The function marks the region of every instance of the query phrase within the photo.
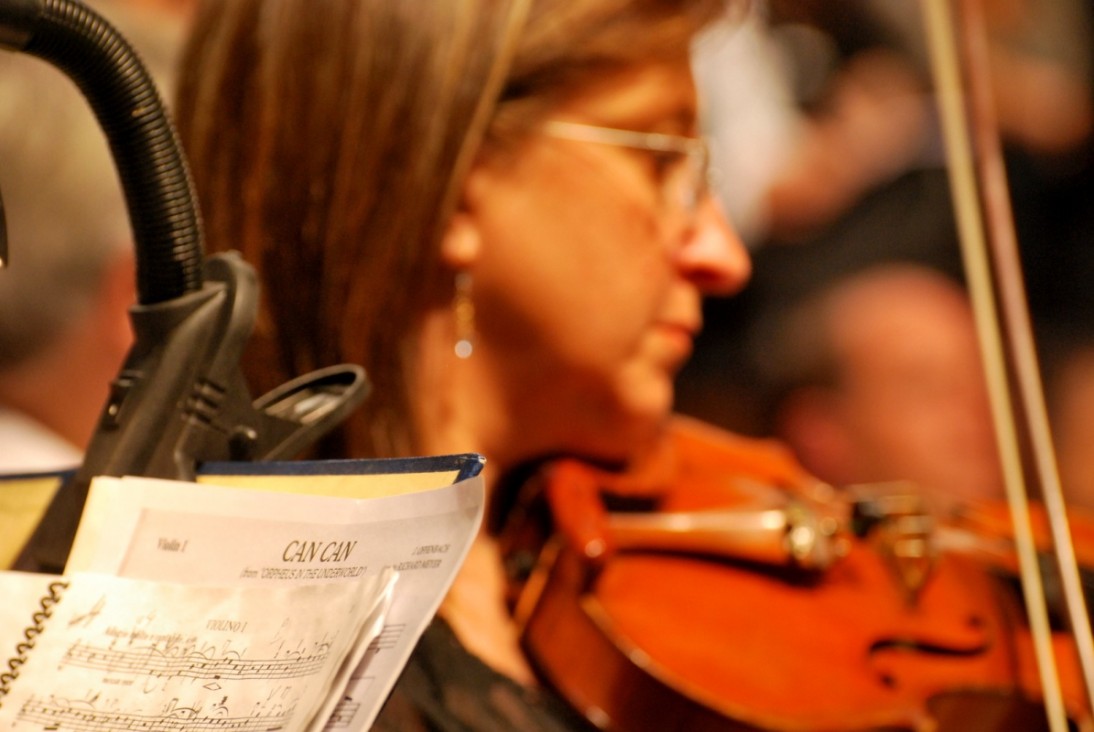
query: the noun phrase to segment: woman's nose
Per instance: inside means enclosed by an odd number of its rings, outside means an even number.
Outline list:
[[[684,276],[695,284],[705,295],[728,295],[736,293],[744,286],[751,274],[751,260],[743,243],[729,222],[720,204],[714,196],[708,194],[699,204],[695,212],[694,226],[677,255],[677,263]]]

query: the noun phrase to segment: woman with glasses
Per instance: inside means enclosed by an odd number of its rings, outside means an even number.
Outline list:
[[[673,381],[701,324],[700,295],[737,291],[749,275],[748,257],[707,190],[707,152],[697,133],[698,102],[689,66],[688,47],[703,28],[726,14],[725,0],[371,0],[360,2],[213,0],[200,6],[181,79],[178,122],[201,198],[209,249],[238,249],[258,270],[265,297],[249,375],[255,394],[319,366],[349,361],[364,365],[374,388],[363,409],[326,448],[326,456],[390,456],[478,451],[486,455],[488,490],[517,466],[567,453],[622,466],[648,452],[661,436],[673,403]],[[535,684],[502,599],[502,570],[493,535],[484,531],[440,615],[462,645],[520,694]],[[469,727],[536,729],[499,701],[490,708],[452,712]],[[526,701],[542,729],[556,729],[555,717]],[[397,692],[389,707],[400,710],[405,697]]]
[[[748,256],[707,191],[707,149],[697,134],[698,105],[687,53],[703,29],[725,17],[727,0],[208,0],[199,5],[180,80],[177,116],[202,205],[210,250],[238,249],[258,271],[265,298],[247,370],[255,394],[322,366],[348,361],[364,365],[374,388],[365,405],[322,450],[321,457],[378,457],[475,451],[485,454],[490,519],[381,715],[377,728],[399,730],[566,730],[588,724],[538,683],[506,604],[506,575],[495,529],[511,500],[512,476],[561,455],[624,472],[660,454],[672,430],[673,381],[701,324],[701,295],[734,293],[749,276]],[[733,640],[700,637],[699,648],[724,657]],[[737,601],[748,623],[766,611]],[[872,597],[851,592],[866,618]],[[768,674],[781,673],[763,647]],[[964,675],[966,687],[991,680]],[[810,675],[811,688],[832,673]]]

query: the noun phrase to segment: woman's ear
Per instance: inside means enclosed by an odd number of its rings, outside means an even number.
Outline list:
[[[465,210],[459,210],[453,215],[448,224],[441,245],[441,260],[450,268],[457,271],[468,269],[478,259],[481,249],[481,237],[478,226],[473,214]]]

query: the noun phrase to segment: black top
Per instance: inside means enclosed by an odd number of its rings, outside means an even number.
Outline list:
[[[437,617],[425,631],[373,727],[374,732],[563,732],[586,732],[593,727],[568,707],[561,699],[543,689],[530,689],[495,671],[463,647],[447,623]]]

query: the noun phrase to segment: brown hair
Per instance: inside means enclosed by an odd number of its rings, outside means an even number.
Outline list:
[[[693,35],[725,9],[724,0],[246,0],[212,0],[200,5],[179,81],[178,124],[201,199],[210,250],[238,249],[258,270],[265,301],[247,373],[256,394],[311,369],[347,361],[364,365],[374,386],[363,412],[349,421],[339,453],[394,456],[415,451],[410,392],[418,328],[425,311],[449,303],[453,282],[440,263],[439,244],[468,170],[485,151],[510,150],[557,104],[607,70],[682,52]]]

